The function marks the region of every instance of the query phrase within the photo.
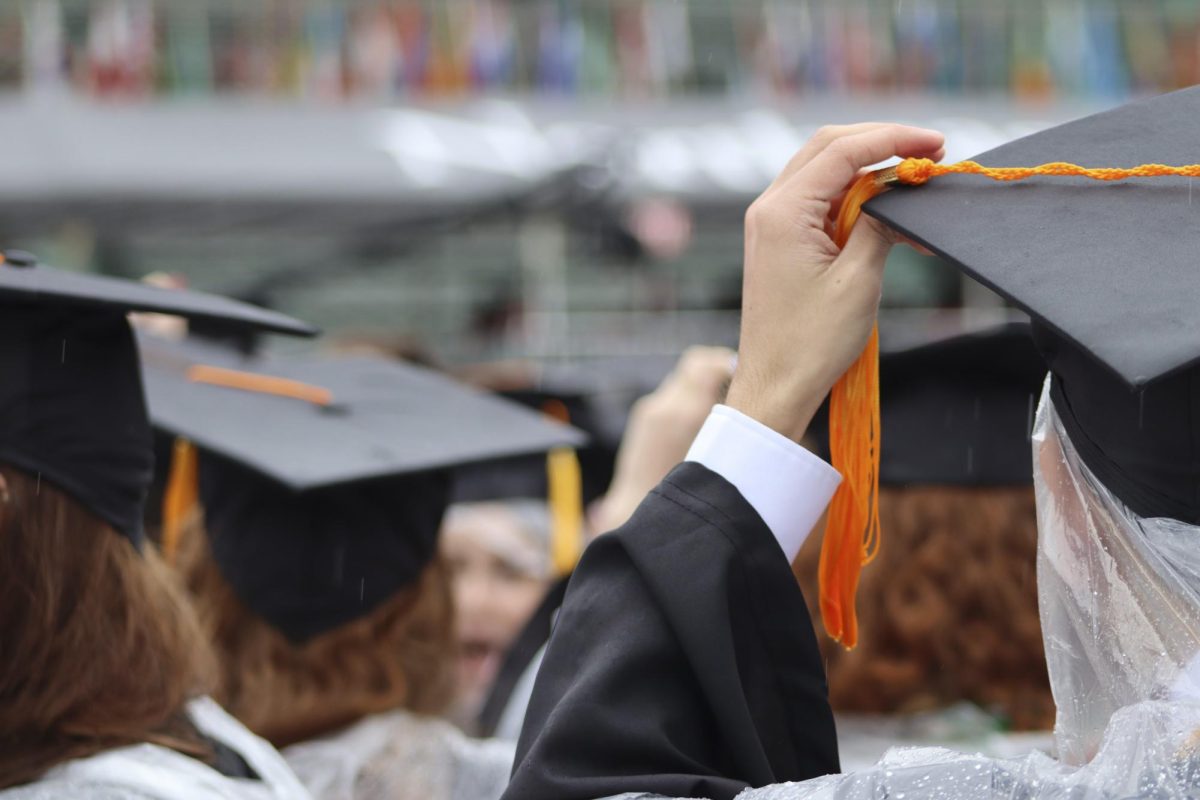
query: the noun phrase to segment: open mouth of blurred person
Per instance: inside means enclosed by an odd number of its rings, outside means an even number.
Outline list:
[[[451,570],[455,606],[458,649],[457,672],[457,695],[453,717],[461,723],[473,719],[484,702],[507,651],[540,602],[549,585],[551,576],[548,546],[549,516],[543,501],[513,501],[454,504],[446,515],[441,536],[442,552]]]

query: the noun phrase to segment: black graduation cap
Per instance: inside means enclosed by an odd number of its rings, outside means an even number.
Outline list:
[[[536,380],[530,387],[501,391],[503,396],[537,410],[555,409],[588,435],[588,445],[577,449],[583,477],[583,500],[588,504],[604,495],[612,481],[617,451],[626,428],[631,408],[637,399],[653,391],[677,364],[678,355],[628,355],[620,357],[588,359],[577,363],[542,365]],[[525,489],[533,497],[543,496],[545,488],[544,471],[540,473],[536,462],[528,460],[523,464],[513,464],[513,473],[487,476],[474,471],[464,480],[463,498],[485,499],[488,492],[501,497],[500,491]]]
[[[867,203],[865,211],[935,252],[1032,314],[1037,342],[1053,374],[1052,397],[1076,448],[1105,485],[1141,516],[1170,516],[1191,523],[1200,523],[1200,427],[1191,422],[1200,416],[1200,315],[1196,310],[1200,287],[1200,196],[1193,203],[1191,178],[1157,177],[1106,183],[1070,177],[1036,177],[1008,185],[979,177],[954,175],[936,178],[925,186],[894,189]],[[1200,87],[1127,105],[1032,135],[975,157],[984,166],[1034,166],[1048,162],[1069,162],[1086,167],[1131,167],[1148,163],[1183,165],[1200,163]]]
[[[225,297],[193,291],[169,290],[123,279],[61,270],[38,264],[35,257],[22,251],[6,250],[0,267],[0,297],[18,302],[78,310],[93,309],[120,314],[136,311],[170,314],[234,331],[260,331],[313,337],[318,331],[313,326],[281,313]]]
[[[939,340],[903,350],[880,354],[881,420],[882,426],[880,480],[885,485],[924,484],[971,486],[1021,485],[1031,483],[1032,469],[1029,441],[1034,409],[1047,371],[1035,348],[1028,324],[1014,324]]]
[[[581,444],[584,436],[572,428],[421,367],[369,357],[243,357],[220,348],[145,343],[146,389],[155,426],[193,442],[200,449],[199,490],[214,560],[245,605],[296,643],[362,616],[414,581],[432,556],[442,515],[449,500],[452,467]]]
[[[453,491],[451,499],[453,503],[468,503],[532,499],[545,501],[549,492],[546,460],[540,453],[486,462],[466,465],[454,471]]]
[[[569,421],[571,425],[585,433],[587,441],[576,449],[581,471],[582,502],[585,506],[605,494],[612,479],[620,434],[612,432],[608,413],[598,404],[595,392],[586,386],[561,382],[540,380],[536,386],[500,391],[500,396],[533,410]],[[549,490],[544,458],[536,456],[518,458],[464,470],[456,480],[456,499],[460,501],[546,497]]]
[[[306,335],[316,333],[313,328],[292,318],[219,297],[191,292],[159,289],[124,280],[65,272],[37,264],[32,255],[6,250],[0,263],[0,460],[57,485],[138,546],[142,538],[142,506],[153,471],[153,454],[135,342],[126,315],[129,311],[148,311],[209,320],[233,327]]]

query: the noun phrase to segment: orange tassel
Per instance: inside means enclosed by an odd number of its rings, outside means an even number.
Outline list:
[[[880,405],[878,381],[878,327],[874,329],[862,354],[833,387],[830,398],[830,448],[833,465],[845,478],[830,504],[819,566],[820,602],[823,622],[829,635],[849,649],[857,644],[858,632],[854,602],[861,569],[874,558],[880,543],[878,500],[880,454]],[[1054,162],[1032,167],[986,167],[972,161],[938,164],[929,159],[908,158],[893,167],[860,176],[848,190],[840,208],[834,233],[835,245],[844,247],[865,203],[894,183],[921,185],[934,177],[953,173],[978,175],[992,180],[1010,182],[1037,176],[1082,177],[1106,182],[1141,177],[1179,176],[1200,177],[1200,164],[1177,166],[1147,164],[1129,168],[1087,168],[1064,162]]]
[[[830,505],[819,565],[820,601],[823,622],[829,635],[849,649],[857,644],[857,623],[854,600],[862,566],[872,558],[879,543],[878,494],[880,451],[880,406],[878,384],[878,327],[872,330],[863,353],[833,387],[830,398],[830,449],[833,466],[842,474],[843,480]],[[880,173],[869,173],[860,177],[845,194],[837,219],[834,239],[839,249],[844,247],[864,203],[884,190],[886,185]]]

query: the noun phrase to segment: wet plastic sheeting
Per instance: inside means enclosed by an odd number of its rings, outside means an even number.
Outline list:
[[[902,748],[891,750],[879,764],[865,771],[745,791],[737,800],[1001,800],[1110,800],[1145,797],[1154,800],[1181,800],[1196,797],[1200,786],[1200,765],[1195,748],[1188,744],[1198,729],[1200,704],[1151,701],[1125,708],[1114,716],[1103,747],[1087,766],[1070,767],[1040,752],[1015,760],[994,759],[937,748]]]
[[[1080,460],[1048,399],[1044,397],[1034,438],[1035,471],[1039,524],[1038,587],[1047,663],[1058,712],[1055,730],[1059,758],[1070,764],[1087,763],[1099,749],[1111,716],[1122,708],[1147,700],[1200,700],[1196,661],[1200,640],[1200,528],[1164,518],[1140,519],[1103,487]]]

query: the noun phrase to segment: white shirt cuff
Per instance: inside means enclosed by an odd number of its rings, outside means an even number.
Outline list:
[[[790,439],[727,405],[717,405],[713,409],[690,448],[685,460],[701,464],[733,484],[764,521],[780,545],[789,562],[793,560],[832,498],[843,477],[833,467]]]

